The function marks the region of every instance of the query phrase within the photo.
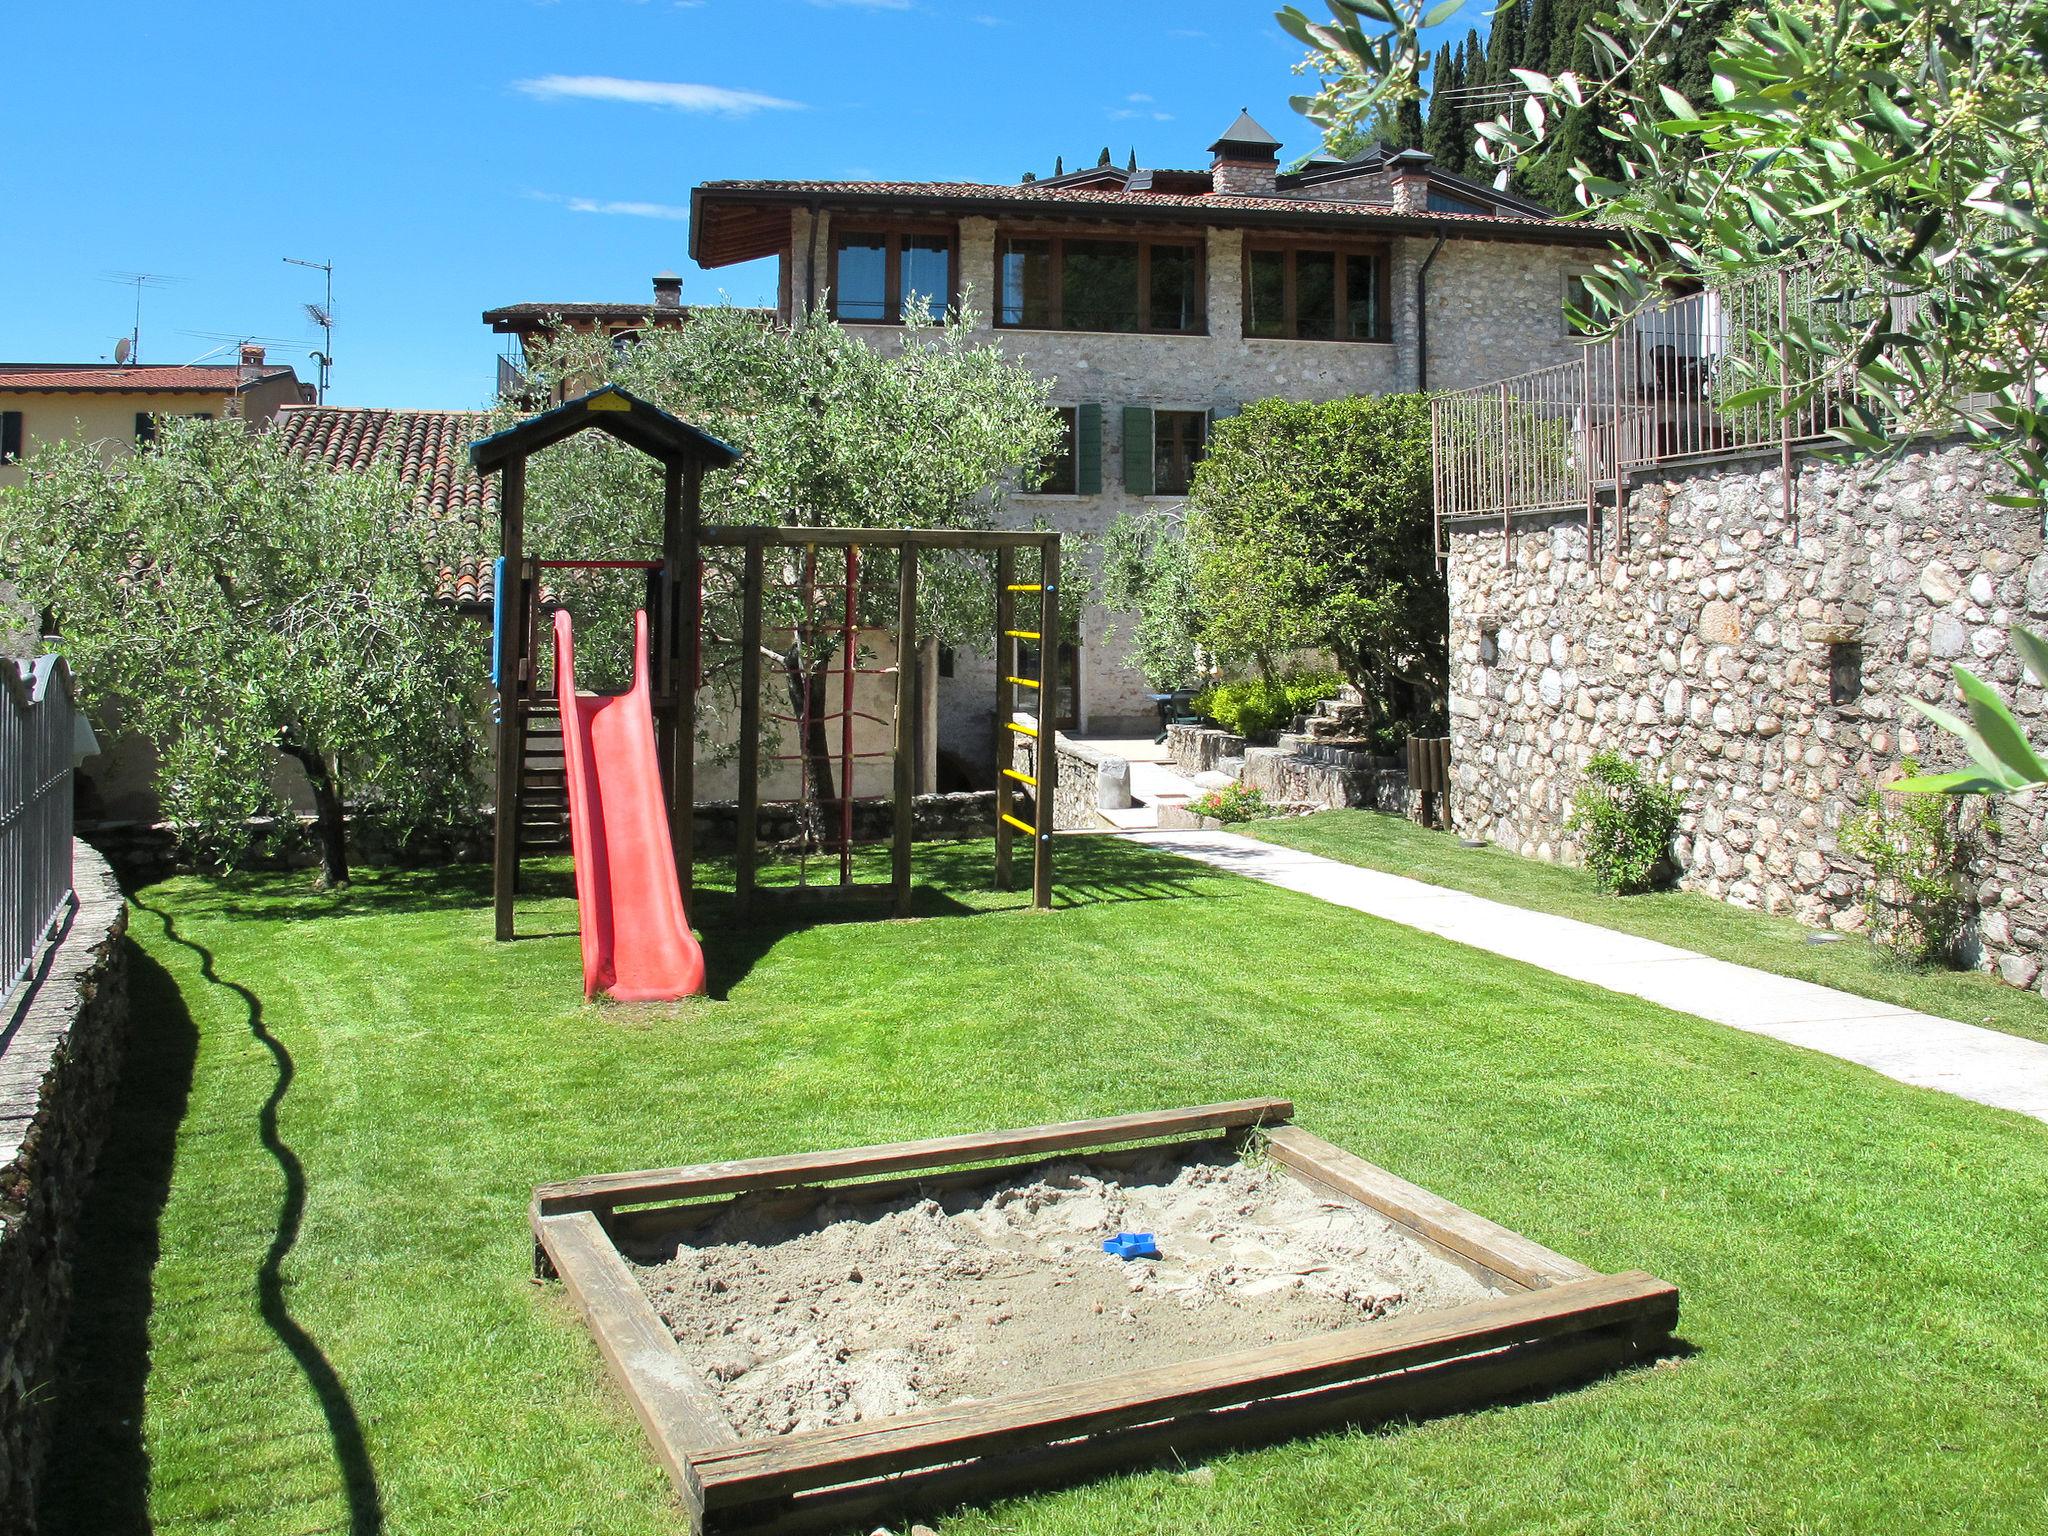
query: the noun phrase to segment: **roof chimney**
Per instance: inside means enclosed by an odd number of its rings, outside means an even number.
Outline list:
[[[242,342],[239,349],[239,358],[240,366],[245,369],[256,369],[264,366],[266,356],[265,347],[260,343]]]
[[[682,278],[673,272],[664,270],[653,277],[654,305],[659,309],[675,309],[681,306]]]
[[[1410,148],[1399,151],[1390,157],[1388,163],[1391,174],[1392,206],[1395,212],[1420,213],[1428,212],[1429,173],[1434,157],[1419,149]]]
[[[1215,193],[1245,196],[1271,196],[1276,193],[1280,142],[1259,125],[1245,109],[1227,131],[1212,146],[1212,189]]]

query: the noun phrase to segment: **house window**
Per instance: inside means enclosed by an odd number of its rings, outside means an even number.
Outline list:
[[[1588,335],[1595,327],[1599,310],[1584,274],[1569,274],[1564,280],[1561,311],[1565,336]],[[1574,315],[1587,317],[1581,320]]]
[[[1206,446],[1208,416],[1205,411],[1177,410],[1153,411],[1154,463],[1154,495],[1181,496],[1188,493],[1195,467],[1200,461]]]
[[[0,411],[0,464],[17,462],[22,458],[23,444],[23,413],[19,411]]]
[[[1488,214],[1496,211],[1493,207],[1470,199],[1460,197],[1441,190],[1432,185],[1427,192],[1426,207],[1429,211],[1472,214]]]
[[[1203,250],[1198,243],[1161,240],[1120,240],[1052,236],[1003,238],[998,263],[1000,298],[997,321],[1003,327],[1081,331],[1199,334],[1205,326]]]
[[[136,412],[134,419],[134,440],[138,448],[146,447],[154,443],[157,435],[155,415],[148,412]]]
[[[910,315],[938,319],[953,303],[953,237],[943,232],[835,232],[833,240],[830,309],[836,319],[859,323],[900,324]]]
[[[1831,704],[1844,705],[1856,702],[1863,694],[1862,661],[1862,645],[1854,641],[1843,641],[1829,644],[1829,683]]]
[[[1062,422],[1062,434],[1059,444],[1044,462],[1043,473],[1036,490],[1039,495],[1075,495],[1078,488],[1076,446],[1078,411],[1077,407],[1063,406],[1055,408]]]
[[[1499,659],[1498,626],[1488,625],[1481,627],[1479,641],[1479,661],[1482,666],[1491,667],[1497,664]]]
[[[1056,706],[1055,729],[1076,729],[1079,724],[1079,705],[1081,697],[1079,647],[1075,644],[1063,642],[1058,651],[1056,673]],[[1036,679],[1039,662],[1037,645],[1026,642],[1017,642],[1017,676]],[[1035,714],[1029,705],[1020,700],[1020,706]]]
[[[1247,249],[1244,282],[1244,335],[1256,338],[1373,341],[1390,340],[1385,289],[1387,268],[1382,252],[1288,247]]]

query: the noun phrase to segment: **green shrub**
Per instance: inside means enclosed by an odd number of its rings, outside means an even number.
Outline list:
[[[1682,810],[1681,798],[1670,788],[1644,776],[1640,770],[1615,751],[1602,751],[1591,757],[1564,828],[1579,835],[1582,854],[1599,887],[1612,895],[1648,891],[1659,881]]]
[[[1841,828],[1841,849],[1868,864],[1871,872],[1863,897],[1871,941],[1893,956],[1917,965],[1953,960],[1968,913],[1961,875],[1966,859],[1954,802],[1948,796],[1890,793],[1874,786],[1867,794],[1864,812]],[[1919,772],[1918,762],[1907,757],[1900,762],[1902,776],[1910,778]]]
[[[1335,673],[1299,673],[1279,680],[1258,678],[1219,683],[1197,695],[1191,703],[1195,711],[1235,734],[1249,737],[1286,727],[1295,716],[1307,713],[1319,701],[1336,695],[1343,683]]]
[[[1199,815],[1227,823],[1242,823],[1269,816],[1274,812],[1258,789],[1234,785],[1212,790],[1190,802],[1189,809]]]

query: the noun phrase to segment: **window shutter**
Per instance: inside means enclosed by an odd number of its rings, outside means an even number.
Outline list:
[[[1076,407],[1075,447],[1076,491],[1078,495],[1099,495],[1102,490],[1102,406],[1098,403],[1083,403]]]
[[[18,411],[0,412],[0,463],[6,463],[20,458],[22,450],[23,414]]]
[[[1146,407],[1127,406],[1122,411],[1124,484],[1127,492],[1135,495],[1148,496],[1154,493],[1155,479],[1153,411]]]

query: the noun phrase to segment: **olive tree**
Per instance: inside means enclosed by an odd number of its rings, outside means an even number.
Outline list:
[[[1308,647],[1330,653],[1344,677],[1379,715],[1420,724],[1439,708],[1448,683],[1446,589],[1432,550],[1428,403],[1421,396],[1397,395],[1311,403],[1265,400],[1217,423],[1189,494],[1187,534],[1192,585],[1205,636],[1220,653],[1266,657]]]
[[[281,759],[301,766],[313,797],[321,877],[330,886],[348,881],[346,826],[350,803],[371,804],[402,831],[448,822],[475,808],[475,708],[484,669],[476,628],[434,597],[432,573],[440,555],[435,530],[387,470],[343,474],[293,457],[275,435],[231,423],[163,419],[151,450],[110,462],[91,444],[52,444],[28,459],[21,484],[0,492],[0,568],[55,619],[87,704],[103,713],[112,706],[155,747],[161,805],[192,847],[227,860],[246,849],[251,817],[296,826]]]
[[[1046,403],[1050,386],[975,336],[968,317],[906,325],[888,347],[873,344],[818,311],[775,325],[746,310],[706,308],[678,327],[649,329],[627,344],[555,327],[529,356],[530,387],[576,391],[611,382],[740,448],[741,463],[703,483],[706,522],[852,528],[991,528],[1009,487],[1037,474],[1059,442],[1060,418]],[[595,434],[585,434],[536,457],[530,466],[528,514],[534,548],[657,552],[661,528],[659,476],[646,459]],[[823,691],[838,633],[833,572],[807,568],[803,555],[789,551],[767,573],[763,652],[782,677],[792,715],[813,721],[804,750],[815,797],[833,799]],[[928,552],[919,566],[919,632],[946,645],[985,640],[993,628],[993,571],[985,554]],[[706,571],[705,682],[731,696],[738,684],[739,603],[733,571],[714,566]],[[895,552],[885,547],[871,552],[860,622],[895,628]],[[613,617],[593,654],[628,632],[613,597]],[[564,588],[599,612],[602,596],[569,580]],[[500,411],[509,422],[519,405],[508,401]]]
[[[1586,33],[1588,66],[1551,75],[1524,69],[1498,116],[1478,126],[1479,154],[1506,174],[1521,159],[1569,138],[1592,115],[1617,139],[1618,176],[1595,176],[1582,161],[1571,169],[1578,204],[1625,233],[1624,248],[1591,283],[1609,326],[1653,299],[1675,278],[1721,284],[1793,265],[1816,275],[1815,300],[1749,350],[1747,382],[1726,403],[1777,407],[1780,369],[1796,384],[1785,410],[1802,413],[1819,390],[1854,397],[1839,436],[1853,451],[1885,451],[1913,432],[1961,424],[2013,462],[2031,505],[2048,496],[2048,228],[2039,205],[2048,179],[2047,0],[1765,0],[1745,8],[1708,49],[1709,100],[1690,100],[1670,84],[1672,60],[1729,17],[1718,0],[1613,0]],[[1462,0],[1330,0],[1327,22],[1288,6],[1278,20],[1309,49],[1304,64],[1318,88],[1295,103],[1330,134],[1340,134],[1418,93],[1422,30],[1448,20]]]

